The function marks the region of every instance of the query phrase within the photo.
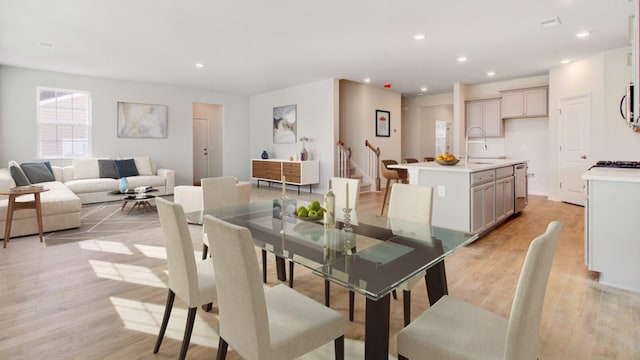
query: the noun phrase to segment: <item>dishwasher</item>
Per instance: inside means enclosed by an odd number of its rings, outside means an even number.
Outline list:
[[[515,213],[517,213],[524,209],[528,203],[528,179],[527,177],[528,165],[525,163],[514,165],[515,175]]]

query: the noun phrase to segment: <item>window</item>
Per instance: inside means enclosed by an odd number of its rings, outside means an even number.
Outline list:
[[[80,157],[89,155],[91,126],[90,93],[82,91],[46,88],[37,88],[37,94],[38,156],[42,158]]]

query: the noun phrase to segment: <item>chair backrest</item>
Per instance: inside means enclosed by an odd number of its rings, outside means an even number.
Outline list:
[[[402,161],[405,163],[417,163],[419,162],[418,159],[414,158],[406,158]]]
[[[193,246],[185,215],[182,206],[168,201],[157,196],[155,200],[163,234],[167,257],[169,281],[169,288],[190,307],[195,307],[199,306],[199,291],[197,271]]]
[[[562,228],[562,223],[553,220],[548,226],[545,233],[534,239],[528,250],[515,293],[508,326],[504,359],[530,359],[534,360],[538,357],[539,337],[539,331],[542,309],[549,275],[555,252]]]
[[[388,211],[388,217],[412,221],[429,225],[432,220],[433,194],[433,188],[429,186],[423,186],[397,183],[392,185]]]
[[[357,206],[359,198],[360,188],[360,180],[356,179],[346,178],[334,177],[331,178],[332,186],[332,191],[335,196],[335,205],[336,209],[342,209],[346,207],[346,187],[349,186],[349,205],[351,209],[357,210]]]
[[[215,177],[211,178],[207,178],[201,179],[201,183],[203,195],[203,210],[226,207],[236,205],[238,204],[238,200],[236,186],[236,179],[233,177]]]
[[[394,160],[381,160],[381,172],[383,176],[388,179],[405,179],[409,176],[405,169],[391,169],[387,167],[390,165],[395,165],[399,163]]]
[[[250,231],[246,228],[231,224],[208,215],[204,219],[204,223],[213,236],[209,236],[213,249],[212,254],[216,279],[219,312],[220,336],[245,359],[269,359],[271,348],[266,302],[254,245]]]

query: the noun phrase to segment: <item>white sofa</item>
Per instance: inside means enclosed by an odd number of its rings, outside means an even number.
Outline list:
[[[51,190],[40,193],[40,198],[42,211],[43,231],[48,232],[71,228],[79,227],[81,223],[81,214],[82,200],[60,181],[52,181],[50,182],[38,183]],[[37,234],[38,232],[35,210],[28,209],[15,211],[12,222],[11,237]],[[0,195],[0,239],[4,239],[8,201],[8,196]],[[0,170],[0,191],[7,191],[11,188],[16,186],[8,168],[4,168]],[[17,197],[16,201],[29,201],[33,200],[33,195],[26,195]]]
[[[43,231],[48,232],[78,227],[81,223],[81,209],[83,204],[120,200],[121,194],[114,194],[119,188],[119,180],[112,178],[101,178],[97,158],[88,159],[74,159],[71,166],[50,166],[56,181],[39,182],[50,191],[41,193],[41,202],[43,222]],[[156,165],[146,157],[137,157],[136,166],[140,165],[140,176],[128,176],[129,188],[134,188],[140,186],[151,186],[159,190],[152,194],[158,196],[173,194],[175,183],[175,171],[167,169],[156,169]],[[35,210],[19,210],[14,213],[12,224],[11,237],[29,235],[38,233]],[[0,171],[0,192],[6,191],[17,185],[8,169],[3,167]],[[8,196],[0,195],[0,239],[4,238],[8,200]],[[17,198],[17,201],[32,201],[34,196],[26,195]]]

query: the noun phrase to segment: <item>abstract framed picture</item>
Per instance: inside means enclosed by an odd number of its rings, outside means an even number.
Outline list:
[[[288,105],[276,107],[273,108],[273,140],[274,144],[287,143],[296,143],[297,129],[296,125],[297,123],[297,105],[293,104],[294,105]]]
[[[390,137],[390,112],[382,110],[376,110],[375,116],[376,128],[376,137]]]
[[[167,138],[168,107],[165,105],[145,104],[122,102],[118,102],[117,121],[117,138]]]

